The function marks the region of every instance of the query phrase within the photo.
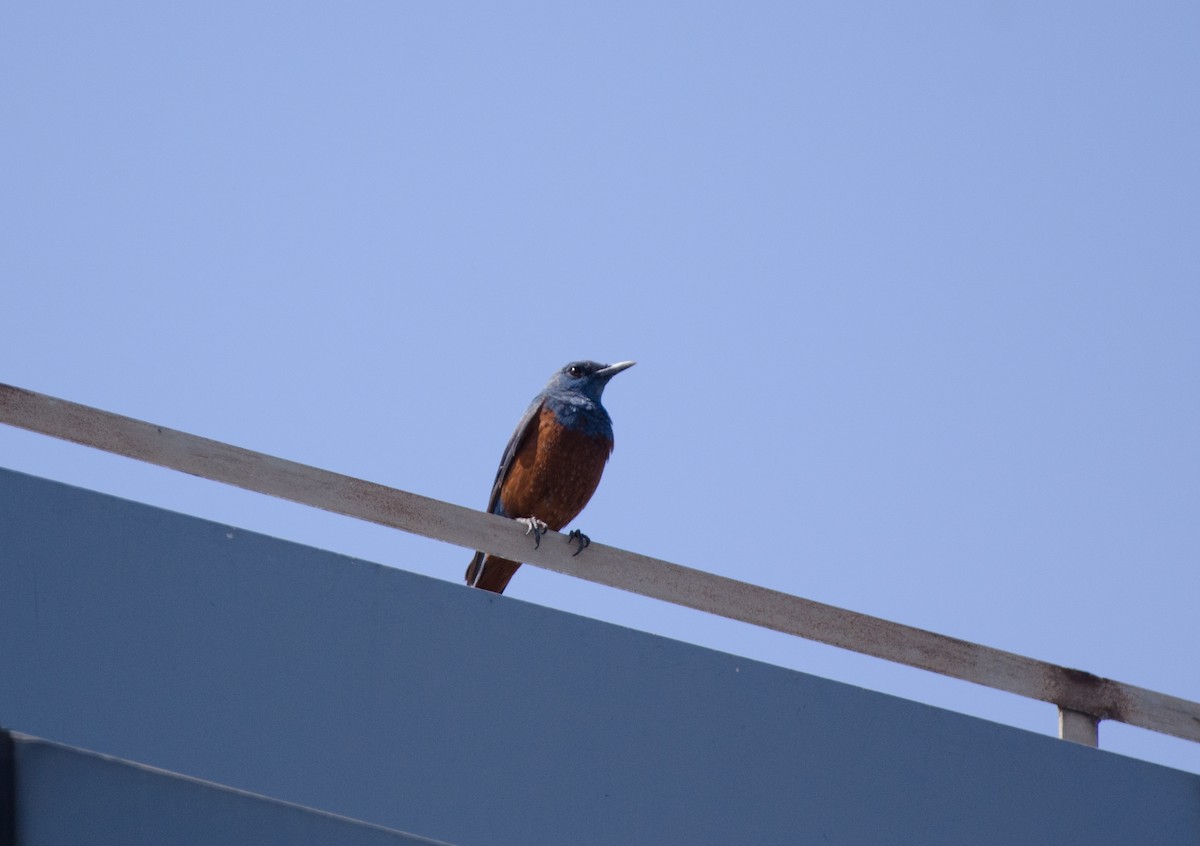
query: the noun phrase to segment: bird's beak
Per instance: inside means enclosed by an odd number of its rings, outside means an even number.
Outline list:
[[[620,372],[633,366],[637,362],[631,361],[624,361],[609,365],[598,371],[594,375],[607,381]]]

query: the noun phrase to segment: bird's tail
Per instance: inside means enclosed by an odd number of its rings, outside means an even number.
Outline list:
[[[517,569],[521,566],[520,562],[494,557],[481,552],[476,552],[466,571],[465,577],[467,585],[498,593],[502,593]]]

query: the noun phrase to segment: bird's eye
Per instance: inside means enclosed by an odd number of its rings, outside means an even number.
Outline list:
[[[578,365],[572,365],[568,367],[568,374],[573,377],[579,377],[584,374],[582,368]]]

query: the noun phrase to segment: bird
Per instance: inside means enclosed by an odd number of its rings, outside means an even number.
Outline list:
[[[636,364],[630,360],[607,365],[585,360],[569,363],[558,370],[531,403],[518,424],[503,453],[490,496],[488,512],[520,521],[534,534],[535,549],[546,529],[558,531],[572,521],[587,504],[597,487],[614,444],[611,418],[601,403],[601,394],[612,377]],[[502,594],[521,563],[477,551],[464,574],[467,585]],[[577,556],[591,541],[577,529],[570,534],[569,541],[578,543]]]

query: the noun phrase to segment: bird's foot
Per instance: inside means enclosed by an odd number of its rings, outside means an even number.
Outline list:
[[[573,553],[573,557],[577,556],[581,552],[590,545],[590,538],[579,530],[575,529],[568,534],[568,543],[578,542],[579,546],[577,550]]]
[[[535,517],[529,517],[527,518],[516,518],[516,521],[526,526],[526,535],[533,534],[535,539],[535,549],[540,546],[540,539],[546,532],[548,528],[547,524],[543,521]]]

